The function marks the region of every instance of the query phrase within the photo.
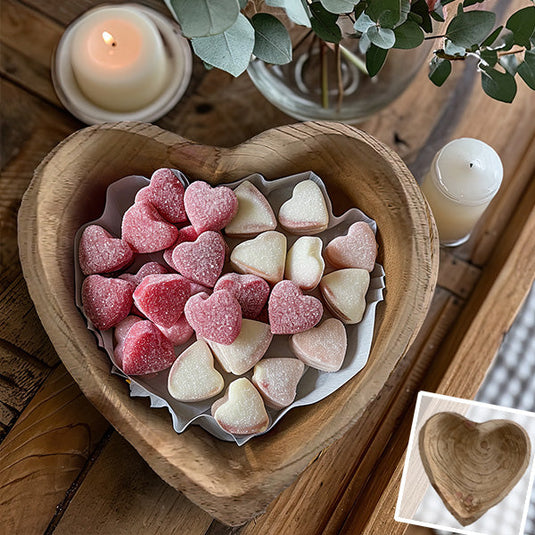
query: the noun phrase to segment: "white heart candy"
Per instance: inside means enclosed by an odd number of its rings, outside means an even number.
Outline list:
[[[243,374],[252,368],[263,356],[266,352],[271,342],[273,336],[268,324],[257,321],[243,318],[242,321],[241,330],[238,336],[232,344],[226,345],[210,341],[208,343],[219,362],[225,371],[238,375]]]
[[[245,237],[255,235],[265,231],[274,230],[278,224],[274,213],[269,203],[262,193],[252,184],[248,181],[243,181],[234,191],[238,200],[238,211],[230,223],[225,228],[225,233],[230,236]]]
[[[319,237],[303,236],[298,239],[289,250],[286,258],[285,277],[293,282],[302,289],[306,290],[310,290],[316,287],[319,283],[323,274],[325,263],[322,256],[322,250],[323,242]]]
[[[275,231],[266,231],[253,239],[242,242],[235,247],[231,254],[230,260],[235,269],[241,273],[250,273],[261,277],[273,284],[281,281],[284,275],[287,242],[286,237],[282,233]]]
[[[214,360],[211,352],[206,342],[202,340],[198,340],[179,355],[170,370],[168,380],[168,390],[171,396],[176,399],[183,402],[193,402],[208,399],[216,395],[222,391],[224,386],[224,381],[222,376],[214,367]]]
[[[297,184],[294,188],[291,199],[285,202],[280,208],[278,217],[281,225],[287,230],[295,234],[308,234],[321,232],[327,228],[329,221],[329,215],[323,194],[319,186],[313,180],[306,180]]]
[[[295,355],[308,366],[327,372],[337,372],[341,367],[344,360],[347,348],[347,334],[343,323],[339,320],[335,318],[329,318],[323,322],[318,326],[301,333],[294,334],[290,339],[290,348]]]
[[[255,367],[252,379],[253,383],[259,390],[266,404],[271,407],[278,410],[288,406],[294,401],[296,394],[296,389],[304,371],[304,364],[300,360],[292,358],[270,358],[260,360]]]
[[[248,379],[244,378],[239,378],[230,384],[224,397],[216,401],[212,406],[212,415],[220,426],[229,433],[242,435],[260,433],[266,430],[269,424],[269,418],[267,413],[261,396],[258,391]]]
[[[320,290],[331,312],[346,324],[354,324],[360,322],[363,316],[366,306],[365,296],[369,285],[370,279],[369,272],[363,269],[353,268],[348,268],[335,271],[324,276],[320,283]]]

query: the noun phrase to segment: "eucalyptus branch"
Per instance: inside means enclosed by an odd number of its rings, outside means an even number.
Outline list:
[[[521,48],[523,49],[518,49],[507,51],[501,51],[497,52],[497,56],[500,57],[522,53],[526,52],[525,51],[525,49]]]

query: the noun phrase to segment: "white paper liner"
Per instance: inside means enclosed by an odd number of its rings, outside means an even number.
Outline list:
[[[273,428],[286,413],[296,407],[313,404],[323,399],[335,391],[352,378],[366,365],[370,352],[373,337],[376,304],[383,300],[385,274],[382,266],[376,263],[371,275],[370,285],[366,295],[367,306],[362,321],[356,325],[345,325],[349,343],[345,359],[340,371],[332,373],[324,372],[308,367],[298,385],[295,401],[284,410],[267,409],[271,422],[266,432]],[[86,317],[88,327],[96,336],[99,347],[104,348],[113,364],[111,371],[129,380],[131,397],[148,397],[152,408],[167,408],[171,415],[174,429],[179,434],[194,422],[219,439],[232,441],[241,446],[256,435],[233,435],[224,431],[210,414],[210,408],[214,401],[223,395],[228,385],[236,376],[225,372],[216,361],[216,367],[225,378],[225,388],[221,394],[204,402],[190,403],[180,402],[171,397],[167,389],[168,370],[143,376],[128,376],[116,366],[113,350],[113,329],[98,331]],[[357,221],[366,221],[376,233],[376,223],[357,208],[352,208],[339,217],[334,216],[331,203],[325,186],[320,178],[312,172],[306,172],[270,181],[266,181],[259,173],[226,185],[233,189],[247,179],[265,195],[276,214],[283,203],[291,197],[294,185],[309,178],[318,184],[324,195],[330,218],[328,229],[316,235],[322,239],[324,246],[335,237],[346,234],[350,225]],[[128,176],[113,183],[107,188],[105,208],[101,217],[82,226],[76,234],[74,251],[76,304],[85,316],[81,300],[81,288],[84,277],[78,264],[78,246],[81,235],[85,227],[94,224],[100,225],[115,236],[121,236],[121,223],[123,214],[134,202],[136,193],[143,187],[149,185],[150,180],[141,176]],[[274,335],[265,357],[294,357],[289,347],[288,336]],[[138,254],[128,272],[135,273],[146,261],[157,261],[167,266],[161,252],[152,254]],[[300,236],[290,234],[279,226],[277,230],[288,236],[288,250]],[[174,349],[177,355],[195,341],[194,337],[187,343]],[[226,238],[231,248],[244,239]],[[188,185],[187,177],[176,171],[184,185]],[[317,290],[305,293],[319,297],[321,293]],[[325,307],[324,319],[331,316]],[[251,379],[252,370],[243,375]]]

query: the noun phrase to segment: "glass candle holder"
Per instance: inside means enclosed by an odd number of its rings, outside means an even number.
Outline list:
[[[474,226],[497,192],[501,184],[503,176],[503,167],[499,156],[491,147],[482,141],[470,138],[460,138],[447,144],[436,154],[429,171],[424,178],[421,188],[431,208],[438,228],[440,243],[445,246],[457,246],[467,241]]]

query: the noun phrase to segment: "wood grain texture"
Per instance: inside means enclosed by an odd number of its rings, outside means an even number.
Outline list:
[[[527,432],[518,424],[509,420],[490,420],[479,424],[453,412],[440,412],[426,420],[418,436],[418,447],[424,468],[431,483],[452,515],[464,526],[470,525],[483,515],[486,511],[504,499],[521,478],[528,466],[531,452],[531,444]]]
[[[426,206],[417,187],[399,159],[370,137],[348,127],[310,123],[268,132],[230,151],[195,145],[156,128],[138,124],[128,124],[87,129],[68,139],[43,163],[25,197],[19,219],[23,223],[20,238],[22,264],[41,318],[56,348],[87,395],[125,435],[158,473],[212,513],[230,523],[239,523],[259,511],[295,477],[321,449],[343,433],[361,414],[383,385],[415,335],[430,302],[438,263],[435,228],[430,226]],[[383,265],[390,280],[400,282],[390,286],[385,305],[378,315],[378,331],[368,365],[360,374],[322,403],[292,411],[276,429],[261,441],[252,441],[242,448],[216,440],[195,427],[177,436],[162,411],[150,411],[143,402],[130,401],[125,388],[119,388],[117,378],[110,376],[107,361],[96,347],[72,300],[72,236],[81,223],[94,217],[100,210],[99,204],[89,207],[82,202],[87,198],[103,199],[104,188],[113,180],[133,172],[144,173],[163,165],[177,166],[192,178],[202,177],[217,182],[259,171],[272,178],[311,168],[324,178],[336,208],[341,211],[349,205],[363,206],[378,223]],[[51,220],[40,218],[48,206],[62,215]],[[63,188],[54,191],[46,185],[50,180],[61,181]],[[333,162],[333,155],[340,152],[349,154],[343,162]],[[349,177],[360,184],[358,190],[350,187]],[[146,425],[150,420],[153,432],[147,436]],[[48,285],[54,286],[54,292],[45,291]]]
[[[159,478],[128,443],[115,432],[67,506],[64,514],[54,521],[54,535],[82,535],[87,533],[87,526],[91,526],[92,531],[101,535],[130,534],[136,531],[138,526],[143,526],[143,533],[154,535],[203,535],[211,524],[212,517],[197,507],[184,496]],[[126,464],[123,459],[130,459]]]
[[[58,366],[42,389],[37,393],[0,446],[0,515],[5,533],[42,533],[46,528],[58,504],[87,461],[109,424],[88,402],[74,383],[63,366]]]

